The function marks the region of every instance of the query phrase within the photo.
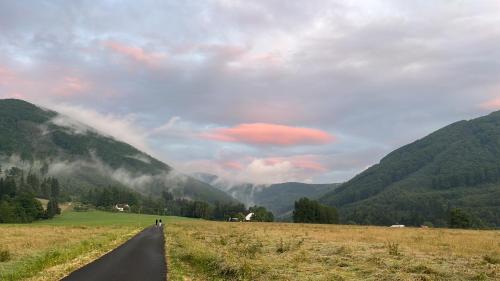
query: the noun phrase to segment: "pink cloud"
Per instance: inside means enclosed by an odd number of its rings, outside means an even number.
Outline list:
[[[496,110],[500,109],[500,98],[495,98],[490,100],[489,100],[479,105],[484,109],[491,110]]]
[[[232,128],[219,128],[203,134],[200,136],[209,139],[226,142],[235,142],[259,145],[280,145],[284,146],[299,145],[313,145],[331,143],[336,138],[328,133],[317,129],[306,128],[264,123],[253,123],[251,124],[241,124]]]
[[[53,92],[57,95],[62,96],[70,96],[79,94],[84,92],[89,89],[89,83],[78,77],[68,76],[64,77],[63,77],[61,81],[60,81],[55,84]]]
[[[235,161],[225,161],[221,163],[220,162],[220,166],[225,169],[234,170],[241,170],[243,169],[243,165],[239,162]]]
[[[329,171],[330,169],[324,165],[325,161],[325,157],[318,155],[305,155],[275,156],[263,157],[263,158],[240,155],[234,158],[216,159],[212,160],[202,159],[191,161],[178,165],[185,173],[203,172],[212,173],[217,175],[223,180],[234,183],[246,183],[267,184],[291,181],[304,182],[311,182],[314,177]]]
[[[160,53],[153,53],[145,51],[143,48],[131,46],[126,45],[118,42],[112,41],[106,41],[105,46],[115,52],[130,58],[138,62],[150,65],[154,65],[161,59],[165,58],[165,55]]]

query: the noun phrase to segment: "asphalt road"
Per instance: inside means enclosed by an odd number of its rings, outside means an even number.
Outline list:
[[[165,281],[167,271],[165,259],[163,228],[151,226],[147,228],[114,250],[91,263],[73,272],[62,280],[69,281],[145,281]]]

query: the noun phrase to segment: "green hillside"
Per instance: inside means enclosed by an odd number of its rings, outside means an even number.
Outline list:
[[[487,116],[468,121],[460,121],[435,132],[426,137],[392,152],[375,165],[355,177],[337,189],[323,196],[319,201],[339,208],[342,222],[350,222],[386,225],[396,223],[418,225],[427,222],[440,226],[447,226],[451,210],[459,208],[464,211],[474,227],[500,227],[500,111]]]
[[[291,182],[267,185],[260,185],[247,183],[239,184],[231,184],[220,179],[215,175],[203,173],[196,173],[195,177],[224,191],[232,196],[239,201],[244,203],[249,206],[255,205],[262,206],[272,212],[278,218],[283,218],[290,217],[294,207],[294,202],[299,199],[305,197],[316,199],[339,186],[339,184],[309,184],[305,183]]]
[[[90,188],[113,186],[129,187],[146,195],[160,195],[162,191],[171,191],[176,197],[212,202],[234,202],[235,200],[223,192],[207,184],[190,177],[177,173],[169,166],[125,143],[101,134],[93,129],[52,111],[43,109],[25,101],[12,99],[0,100],[0,165],[4,168],[11,166],[18,166],[33,173],[47,174],[58,177],[61,181],[63,189],[71,194],[81,194]],[[57,119],[65,120],[64,125],[55,121]]]
[[[266,207],[279,217],[288,217],[293,209],[295,201],[301,198],[306,197],[313,199],[316,199],[326,193],[335,189],[339,184],[310,184],[294,182],[289,182],[287,183],[273,184],[254,193],[254,199],[257,204]]]

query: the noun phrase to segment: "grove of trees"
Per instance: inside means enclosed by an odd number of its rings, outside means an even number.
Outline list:
[[[295,202],[294,206],[293,217],[293,221],[296,223],[307,223],[330,224],[336,224],[339,220],[337,210],[333,207],[329,207],[321,204],[316,201],[308,199],[304,197]]]
[[[265,207],[259,206],[249,207],[249,212],[255,213],[254,214],[253,220],[255,221],[262,222],[270,222],[274,221],[274,216],[272,212],[268,211],[267,210]]]
[[[58,179],[52,178],[46,178],[41,180],[34,174],[28,174],[26,177],[23,170],[15,167],[3,171],[0,167],[0,223],[28,223],[40,219],[44,219],[51,218],[60,213],[60,209],[58,205],[59,187]],[[49,198],[48,210],[44,210],[41,202],[34,197]]]

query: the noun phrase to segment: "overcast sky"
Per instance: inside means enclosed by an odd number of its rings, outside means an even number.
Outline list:
[[[57,110],[143,150],[184,172],[210,172],[236,180],[263,183],[294,181],[325,183],[344,181],[380,160],[387,153],[455,121],[481,116],[500,108],[500,1],[424,1],[323,1],[317,0],[211,1],[25,1],[0,1],[0,98],[20,98]]]

